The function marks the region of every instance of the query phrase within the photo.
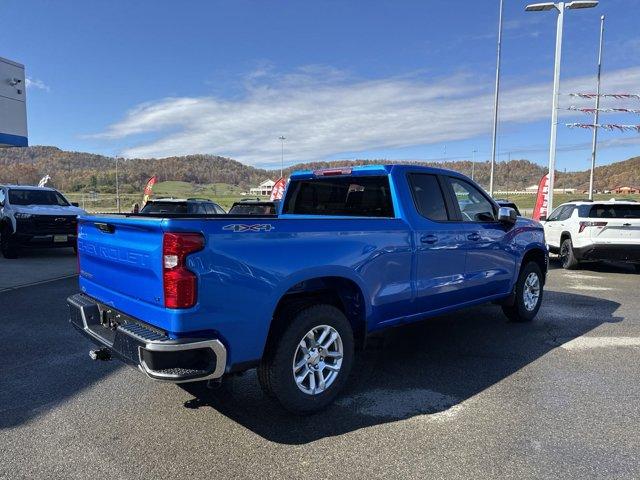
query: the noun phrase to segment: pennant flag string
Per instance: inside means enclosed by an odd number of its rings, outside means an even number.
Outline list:
[[[577,111],[589,114],[593,114],[597,111],[607,113],[625,113],[640,114],[640,109],[616,108],[586,108],[571,106],[566,109],[572,111]]]
[[[568,96],[575,97],[591,99],[598,97],[604,98],[627,99],[636,99],[640,100],[640,94],[617,93],[613,94],[608,94],[586,93],[569,93]]]
[[[567,123],[566,126],[570,128],[580,128],[587,129],[600,128],[609,131],[635,131],[640,134],[640,125],[609,124],[595,124],[573,123]]]

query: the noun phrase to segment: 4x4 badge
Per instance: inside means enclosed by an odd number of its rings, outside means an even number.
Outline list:
[[[223,230],[226,230],[236,232],[266,232],[270,231],[274,229],[273,225],[269,224],[249,224],[251,225],[243,224],[231,224],[223,227]]]

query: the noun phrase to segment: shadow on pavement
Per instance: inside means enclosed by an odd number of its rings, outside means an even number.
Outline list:
[[[115,362],[104,362],[97,364],[88,359],[89,342],[73,330],[68,321],[67,296],[77,291],[77,278],[70,278],[52,282],[44,286],[20,288],[0,293],[0,429],[15,427],[51,409],[120,368],[122,364]]]
[[[584,262],[580,263],[579,268],[575,270],[569,270],[577,272],[583,271],[592,272],[610,273],[629,274],[638,274],[633,264],[623,262],[601,261],[595,261],[593,262]],[[557,255],[550,255],[549,260],[549,270],[562,270],[560,261]]]
[[[613,315],[620,303],[587,296],[546,290],[543,307],[536,320],[528,324],[507,323],[499,307],[490,305],[467,309],[458,313],[391,330],[358,355],[348,389],[336,403],[321,414],[302,418],[290,414],[261,392],[254,371],[228,380],[218,389],[210,390],[201,384],[183,384],[183,388],[196,398],[185,403],[186,408],[211,407],[268,440],[284,444],[304,444],[326,437],[338,435],[366,427],[420,415],[446,416],[455,414],[462,402],[490,387],[564,343],[586,333],[603,323],[623,320]]]

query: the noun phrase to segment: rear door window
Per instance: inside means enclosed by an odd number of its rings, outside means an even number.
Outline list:
[[[590,207],[589,218],[615,218],[619,219],[626,218],[632,218],[636,219],[640,218],[640,205],[617,205],[597,204]]]
[[[351,216],[372,217],[393,217],[394,213],[389,184],[388,176],[350,176],[348,177],[334,177],[305,180],[293,180],[289,186],[286,200],[283,209],[283,213],[307,215]]]
[[[438,221],[447,221],[449,218],[443,193],[436,176],[431,174],[416,174],[409,174],[411,190],[416,208],[421,215],[431,220]]]
[[[569,219],[572,215],[575,208],[575,206],[573,205],[568,205],[564,207],[563,207],[558,216],[557,221],[561,221]]]

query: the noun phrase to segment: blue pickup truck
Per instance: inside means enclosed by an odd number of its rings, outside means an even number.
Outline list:
[[[370,333],[484,302],[498,303],[511,321],[531,321],[540,309],[548,262],[542,225],[516,215],[512,209],[499,207],[477,184],[461,174],[441,169],[402,165],[388,165],[298,172],[292,175],[278,215],[145,215],[81,216],[78,235],[80,293],[69,298],[71,324],[101,347],[92,351],[93,358],[109,359],[112,355],[136,367],[153,379],[174,382],[207,381],[257,367],[261,387],[288,409],[301,414],[313,412],[330,404],[347,382],[356,349],[363,346]]]

